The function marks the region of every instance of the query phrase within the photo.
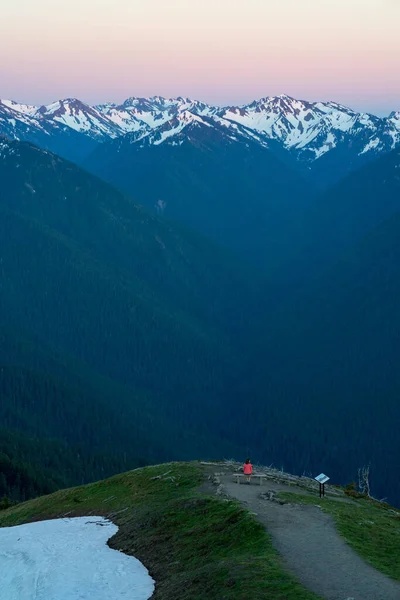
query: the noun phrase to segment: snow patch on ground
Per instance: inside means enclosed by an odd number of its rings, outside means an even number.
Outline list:
[[[106,543],[118,530],[117,526],[101,517],[83,517],[85,518],[59,519],[0,529],[0,597],[7,600],[147,600],[152,596],[154,589],[154,582],[145,567],[136,559],[109,548]]]

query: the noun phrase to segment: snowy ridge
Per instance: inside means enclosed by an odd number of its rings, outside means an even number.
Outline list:
[[[11,100],[0,100],[0,104],[3,104],[3,106],[23,115],[34,116],[37,110],[37,106],[30,105],[20,104]]]
[[[185,141],[191,141],[194,131],[210,129],[216,135],[225,139],[226,142],[251,142],[256,143],[264,147],[268,147],[268,142],[265,136],[243,126],[223,118],[216,115],[212,117],[194,113],[189,110],[184,110],[177,114],[172,118],[143,136],[131,136],[130,143],[138,143],[141,147],[154,145],[155,146],[163,144],[180,145]],[[197,140],[199,136],[195,136]]]
[[[378,134],[390,138],[389,142],[384,143],[386,151],[393,149],[400,140],[400,119],[396,120],[395,112],[388,118],[380,118],[364,113],[357,113],[351,109],[332,102],[324,103],[319,102],[313,103],[297,100],[285,95],[275,97],[268,97],[244,106],[226,108],[222,113],[224,117],[263,133],[270,139],[276,140],[282,144],[284,148],[299,151],[300,158],[303,150],[308,152],[307,158],[313,160],[317,159],[343,141],[344,134],[352,138],[368,138],[360,150],[360,154],[379,149],[380,144],[371,144],[372,139]]]
[[[297,159],[309,162],[315,161],[341,145],[355,146],[357,155],[375,155],[392,150],[400,141],[400,111],[393,112],[387,117],[381,118],[365,113],[360,113],[334,102],[309,102],[292,98],[286,94],[274,97],[266,97],[243,106],[217,107],[188,98],[165,98],[158,96],[147,98],[131,97],[119,105],[112,103],[90,106],[75,98],[60,100],[46,106],[37,107],[8,100],[0,100],[0,135],[15,139],[32,139],[35,133],[45,136],[60,135],[70,132],[81,135],[96,142],[102,142],[128,135],[132,143],[141,140],[142,145],[168,143],[182,143],[182,135],[189,130],[188,126],[221,127],[230,132],[232,140],[243,141],[243,137],[265,146],[270,140],[294,154]]]
[[[189,127],[193,128],[202,127],[212,127],[211,124],[199,116],[189,111],[184,109],[171,119],[155,129],[149,134],[142,139],[142,144],[151,145],[159,145],[173,138],[179,138],[174,143],[180,143],[180,133]]]
[[[181,113],[188,111],[196,115],[209,116],[216,113],[217,109],[188,98],[167,99],[156,96],[148,99],[144,98],[128,98],[122,105],[118,106],[113,104],[105,105],[101,105],[97,107],[100,111],[115,123],[119,125],[125,132],[137,131],[141,128],[149,130],[154,129],[161,126],[175,116]]]
[[[53,121],[79,132],[84,133],[93,137],[100,137],[104,136],[113,138],[117,136],[119,132],[110,120],[99,111],[94,108],[87,105],[74,98],[55,102],[47,106],[41,107],[32,115],[39,120]]]
[[[35,118],[37,107],[19,104],[15,102],[6,100],[0,100],[0,135],[4,135],[13,139],[18,139],[17,135],[13,135],[13,131],[17,131],[17,129],[23,127],[26,129],[35,129],[43,131],[44,129],[40,121]]]

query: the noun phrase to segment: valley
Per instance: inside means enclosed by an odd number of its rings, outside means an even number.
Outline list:
[[[0,600],[400,600],[400,402],[400,148],[400,3],[356,0],[331,3],[221,0],[84,1],[16,0],[4,4],[0,21]]]
[[[344,484],[354,478],[360,465],[371,464],[375,495],[399,502],[400,487],[390,480],[397,456],[398,386],[395,356],[398,333],[397,223],[399,207],[399,150],[380,145],[379,155],[323,191],[317,176],[304,172],[300,155],[289,159],[277,145],[277,128],[261,118],[265,111],[288,111],[294,118],[323,112],[332,116],[345,109],[332,103],[324,107],[280,97],[241,110],[227,109],[223,114],[206,105],[186,100],[130,99],[123,108],[110,104],[88,110],[80,103],[63,101],[40,110],[7,102],[2,107],[18,113],[30,132],[40,122],[48,141],[11,139],[9,128],[0,144],[1,332],[1,492],[14,501],[111,475],[116,471],[161,461],[251,454],[295,472],[315,472],[322,464]],[[47,142],[67,132],[95,144],[81,166],[51,152]],[[285,144],[294,144],[294,136],[285,138]]]

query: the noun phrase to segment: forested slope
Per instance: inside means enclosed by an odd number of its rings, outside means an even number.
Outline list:
[[[314,185],[305,182],[298,172],[276,156],[269,146],[261,145],[239,130],[203,120],[202,124],[196,121],[174,135],[169,130],[164,134],[170,136],[160,143],[135,142],[135,135],[129,135],[100,145],[85,163],[88,169],[118,187],[126,190],[151,211],[197,231],[266,270],[277,261],[278,255],[286,252],[291,234],[298,218],[309,205],[314,194]]]
[[[18,498],[56,486],[77,483],[149,462],[200,457],[250,455],[263,462],[298,472],[328,471],[338,480],[346,484],[363,464],[371,462],[374,493],[397,503],[400,492],[390,481],[398,450],[397,434],[399,381],[396,368],[398,309],[398,216],[376,227],[398,205],[397,154],[389,155],[379,169],[371,167],[371,183],[365,189],[362,171],[345,202],[345,183],[324,196],[327,205],[313,209],[313,218],[320,214],[322,227],[313,238],[307,238],[307,211],[288,238],[298,252],[298,261],[288,267],[280,254],[270,256],[270,269],[264,274],[195,234],[152,216],[122,193],[75,166],[27,144],[2,143],[0,166],[0,285],[1,449],[8,478],[1,489]],[[290,294],[282,286],[277,274],[290,283]],[[344,238],[339,227],[347,223]],[[284,228],[275,233],[284,240]]]
[[[250,364],[249,379],[253,386],[253,417],[255,421],[265,421],[265,430],[278,428],[283,436],[278,444],[274,433],[257,432],[258,442],[271,456],[280,451],[285,453],[285,465],[313,472],[324,469],[334,472],[342,482],[356,476],[357,469],[363,465],[371,465],[373,493],[399,503],[400,487],[397,479],[393,478],[400,449],[398,433],[400,380],[398,365],[400,349],[400,278],[398,266],[400,259],[400,213],[397,213],[364,238],[355,248],[349,249],[335,265],[294,300],[289,298],[275,313],[273,321],[265,335],[263,349],[258,359]],[[265,403],[265,397],[274,399]]]
[[[400,209],[400,148],[396,149],[352,173],[318,196],[303,213],[298,221],[289,252],[292,258],[285,266],[283,277],[288,281],[300,282],[318,277],[338,260],[344,252],[360,242],[366,235]]]
[[[52,438],[68,444],[78,458],[69,477],[61,475],[64,482],[97,477],[100,469],[112,470],[140,462],[215,451],[231,447],[209,422],[211,413],[217,422],[224,410],[225,394],[233,373],[241,367],[235,341],[245,334],[250,305],[254,308],[253,282],[242,273],[237,261],[200,238],[172,228],[149,215],[122,194],[71,164],[26,144],[3,144],[0,165],[1,312],[0,323],[3,340],[0,357],[3,369],[1,422],[9,431],[22,431],[44,439]],[[68,452],[65,470],[71,469]]]

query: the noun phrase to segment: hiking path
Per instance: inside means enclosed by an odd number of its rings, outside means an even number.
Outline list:
[[[307,588],[326,600],[400,600],[400,584],[381,573],[362,559],[346,542],[337,531],[332,518],[315,505],[283,504],[263,498],[261,494],[272,492],[274,496],[283,491],[310,494],[306,489],[296,488],[278,481],[267,480],[261,487],[253,480],[251,485],[234,483],[232,470],[214,469],[218,471],[219,494],[238,499],[263,524],[271,536],[274,546],[282,556],[286,569],[293,574]],[[338,495],[335,499],[341,502],[352,501]]]

